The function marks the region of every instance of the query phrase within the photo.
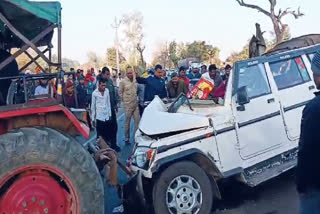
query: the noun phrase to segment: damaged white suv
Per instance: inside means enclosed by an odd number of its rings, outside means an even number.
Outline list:
[[[145,110],[138,130],[135,137],[135,146],[131,160],[131,167],[138,175],[139,190],[141,195],[152,203],[157,214],[190,214],[194,213],[209,214],[216,198],[221,198],[217,181],[232,177],[241,181],[251,186],[255,186],[288,170],[296,165],[297,151],[300,132],[300,124],[302,111],[306,103],[313,98],[316,89],[312,76],[310,60],[315,52],[320,49],[320,44],[269,56],[264,56],[236,63],[231,74],[223,104],[216,104],[211,100],[189,100],[181,94],[177,100],[168,107],[157,96]]]

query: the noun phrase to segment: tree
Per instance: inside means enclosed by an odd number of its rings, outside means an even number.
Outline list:
[[[111,67],[114,68],[118,67],[117,66],[116,55],[116,48],[114,47],[112,47],[107,49],[106,58],[106,64]],[[119,52],[119,56],[120,70],[126,69],[124,68],[126,65],[126,60],[124,56],[123,56],[121,52]]]
[[[104,63],[101,57],[98,56],[95,52],[89,51],[87,54],[88,61],[84,64],[84,67],[88,68],[92,68],[99,69],[104,65]]]
[[[179,43],[177,46],[177,55],[179,59],[184,59],[188,57],[188,53],[186,45],[183,43]]]
[[[266,38],[267,51],[271,49],[275,46],[277,45],[276,37],[274,32],[270,32],[274,39],[268,40]],[[285,34],[284,37],[283,41],[286,41],[291,39],[291,34],[289,29]]]
[[[188,57],[193,57],[197,58],[201,61],[205,60],[203,59],[203,55],[204,57],[206,51],[205,50],[205,41],[195,41],[191,43],[186,45],[187,47],[187,53]]]
[[[241,51],[237,52],[232,52],[231,54],[226,60],[228,63],[233,64],[238,61],[245,60],[249,58],[249,44],[247,44]]]
[[[297,11],[286,8],[285,10],[281,9],[280,8],[277,14],[275,10],[275,9],[277,2],[276,0],[268,0],[270,4],[270,11],[268,11],[257,5],[245,3],[245,1],[243,0],[236,0],[239,4],[241,6],[257,10],[267,16],[271,19],[276,37],[276,44],[278,44],[285,40],[285,35],[289,33],[289,27],[288,25],[283,23],[283,18],[288,15],[292,15],[295,19],[297,19],[304,15],[304,14],[300,12],[300,6]]]
[[[124,14],[122,19],[125,27],[124,30],[125,39],[127,43],[126,48],[126,49],[129,54],[128,58],[129,58],[130,63],[134,66],[136,66],[141,65],[141,66],[145,65],[143,54],[145,47],[143,40],[144,36],[143,29],[143,15],[139,12],[133,12],[135,13]],[[139,62],[138,63],[138,58],[140,58]]]
[[[221,61],[219,57],[220,51],[220,49],[219,48],[210,46],[206,51],[205,54],[204,58],[207,60],[205,62],[209,64],[217,64],[215,65],[219,66],[221,65]]]
[[[65,71],[70,71],[71,68],[77,69],[80,68],[81,64],[76,60],[71,59],[69,58],[63,57],[62,60],[62,69]],[[58,60],[58,56],[55,54],[52,55],[52,60],[53,62],[57,62]]]
[[[201,63],[202,62],[211,64],[213,63],[219,65],[220,65],[221,61],[219,58],[219,54],[220,52],[219,48],[212,46],[214,45],[208,44],[204,41],[195,41],[191,43],[186,45],[186,57],[194,57],[199,59]]]
[[[146,66],[146,62],[144,60],[143,53],[146,47],[140,43],[138,43],[136,48],[137,48],[138,51],[140,55],[140,64],[139,62],[140,66],[142,66],[145,70]]]
[[[216,64],[218,67],[221,63],[221,60],[219,58],[220,49],[210,44],[208,44],[204,41],[195,41],[191,43],[183,44],[185,43],[178,43],[174,41],[169,42],[164,42],[160,43],[154,53],[154,58],[152,64],[153,65],[158,63],[162,64],[166,68],[177,68],[179,60],[180,60],[192,57],[201,60],[199,61],[208,64]]]
[[[171,41],[173,42],[170,42],[169,47],[169,57],[173,65],[173,66],[177,68],[178,66],[178,62],[180,59],[178,55],[177,48],[178,45],[177,44],[175,41]]]
[[[163,67],[164,68],[169,68],[173,66],[173,64],[171,60],[170,59],[169,46],[167,41],[165,41],[160,43],[159,43],[157,47],[153,57],[152,64],[153,66],[157,64],[161,64]]]
[[[66,71],[70,71],[71,68],[78,69],[80,67],[80,63],[78,61],[67,58],[62,58],[62,69]]]
[[[190,44],[187,44],[187,53],[188,57],[193,57],[197,58],[201,61],[206,60],[203,58],[207,58],[205,56],[206,50],[206,46],[205,41],[195,41]]]

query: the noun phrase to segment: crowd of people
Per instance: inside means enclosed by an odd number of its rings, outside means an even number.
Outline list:
[[[130,144],[130,120],[134,119],[135,129],[137,128],[145,106],[153,100],[156,95],[161,99],[172,99],[176,98],[182,93],[189,94],[191,88],[194,87],[201,78],[208,79],[214,83],[214,89],[210,94],[210,98],[224,98],[227,82],[230,74],[231,66],[227,65],[224,69],[223,73],[218,71],[217,66],[213,64],[208,67],[205,64],[200,67],[194,67],[190,69],[180,67],[178,72],[170,73],[169,82],[166,74],[161,65],[156,65],[154,69],[148,71],[148,75],[139,76],[137,72],[131,67],[127,67],[124,78],[120,80],[112,77],[108,67],[103,67],[96,76],[93,68],[87,70],[86,75],[82,69],[77,70],[71,69],[72,74],[67,77],[63,86],[62,95],[63,101],[65,106],[71,108],[77,108],[90,109],[92,122],[97,131],[97,136],[101,136],[105,141],[109,143],[113,150],[121,151],[117,144],[117,134],[118,126],[116,116],[120,100],[125,110],[125,143]],[[48,94],[52,91],[57,92],[49,80],[40,80],[38,85],[35,89],[35,96]]]
[[[143,77],[139,76],[138,72],[134,71],[132,67],[127,67],[125,76],[121,81],[119,85],[119,96],[125,110],[125,142],[129,144],[130,142],[130,123],[132,118],[134,121],[136,131],[145,106],[157,96],[161,99],[178,97],[181,93],[188,94],[190,87],[202,78],[209,78],[214,82],[215,88],[210,95],[213,98],[224,97],[227,82],[230,74],[231,66],[227,65],[224,69],[226,74],[222,76],[215,65],[210,65],[208,71],[206,66],[202,66],[201,70],[195,66],[187,76],[185,67],[179,67],[179,72],[172,73],[170,80],[166,83],[165,76],[166,78],[165,72],[161,65],[156,65],[153,71],[149,72],[147,76]],[[97,86],[92,95],[91,109],[92,115],[92,119],[97,128],[98,136],[102,136],[105,140],[111,144],[111,147],[119,151],[115,138],[117,129],[116,114],[118,107],[118,103],[116,98],[115,87],[113,82],[110,77],[110,72],[108,68],[104,67],[97,78]],[[87,74],[85,79],[91,82],[91,76]]]

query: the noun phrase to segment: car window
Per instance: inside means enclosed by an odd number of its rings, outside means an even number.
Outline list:
[[[308,73],[307,69],[304,63],[302,58],[301,57],[297,57],[296,59],[295,57],[295,63],[297,64],[298,68],[299,71],[302,77],[304,82],[310,81],[310,77]]]
[[[270,87],[269,84],[264,65],[262,64],[258,64],[256,65],[240,68],[239,72],[238,89],[244,86],[248,87],[247,88],[249,98],[253,98],[257,97],[271,93]]]
[[[301,57],[299,57],[301,56],[273,63],[270,63],[270,68],[272,72],[274,79],[279,90],[291,87],[305,82],[310,81],[310,77],[308,73],[305,65]]]
[[[315,54],[313,53],[307,55],[310,61],[311,62]]]

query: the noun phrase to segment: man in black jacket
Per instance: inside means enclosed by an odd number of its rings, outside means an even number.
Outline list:
[[[139,84],[144,84],[145,86],[144,102],[150,101],[152,101],[156,95],[160,97],[160,99],[167,98],[167,93],[165,85],[165,82],[163,78],[163,73],[162,66],[160,65],[156,65],[155,68],[154,76],[150,76],[146,78],[138,77],[137,75],[136,80]]]
[[[316,214],[320,213],[320,158],[319,154],[320,150],[320,134],[318,133],[320,125],[320,92],[315,93],[316,97],[309,102],[305,107],[303,111],[302,119],[301,124],[301,132],[299,146],[298,162],[297,171],[297,188],[300,198],[300,214]],[[320,52],[317,52],[314,57],[312,61],[312,69],[313,73],[314,81],[318,89],[320,90]]]

